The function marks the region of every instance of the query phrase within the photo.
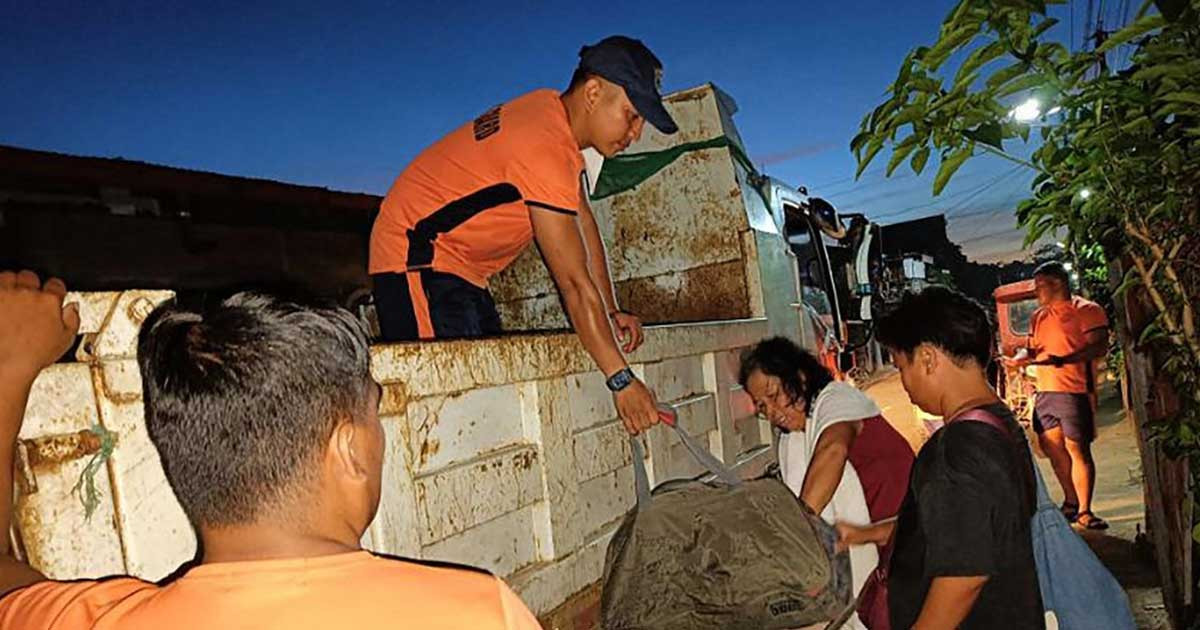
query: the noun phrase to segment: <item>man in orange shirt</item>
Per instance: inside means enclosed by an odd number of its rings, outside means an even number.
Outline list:
[[[199,564],[168,583],[158,585],[130,577],[65,582],[50,580],[8,555],[9,536],[0,538],[0,628],[15,630],[250,628],[261,629],[397,628],[497,630],[535,630],[538,621],[502,581],[485,572],[386,558],[362,550],[358,543],[379,506],[384,438],[377,412],[381,389],[370,377],[368,342],[364,327],[345,310],[310,307],[263,295],[239,294],[205,312],[191,312],[169,302],[151,313],[138,336],[138,362],[143,383],[146,425],[174,493],[200,538]],[[80,322],[77,307],[63,308],[64,284],[54,278],[42,285],[32,272],[0,272],[0,530],[6,534],[11,523],[14,447],[33,379],[70,347]]]
[[[398,176],[382,204],[371,234],[369,264],[382,336],[387,341],[472,337],[500,333],[500,319],[487,287],[489,277],[509,265],[535,240],[563,299],[568,318],[614,392],[618,412],[630,433],[637,433],[658,421],[653,396],[629,369],[621,351],[632,352],[643,340],[640,319],[619,309],[607,266],[604,245],[582,189],[583,149],[593,148],[606,157],[614,156],[640,137],[645,120],[668,135],[678,129],[661,102],[659,90],[662,64],[640,41],[616,35],[580,51],[580,63],[565,93],[543,88],[491,109],[428,147]],[[625,345],[618,346],[613,329]]]
[[[1107,523],[1093,513],[1091,503],[1095,481],[1095,466],[1090,446],[1095,437],[1095,424],[1092,401],[1095,384],[1092,362],[1105,356],[1108,346],[1108,321],[1104,310],[1098,304],[1071,294],[1069,273],[1061,263],[1049,262],[1038,267],[1033,275],[1040,308],[1032,315],[1030,345],[1008,361],[1011,366],[1035,365],[1036,389],[1033,423],[1043,450],[1047,454],[1064,491],[1065,499],[1062,509],[1068,519],[1087,529],[1107,529]]]

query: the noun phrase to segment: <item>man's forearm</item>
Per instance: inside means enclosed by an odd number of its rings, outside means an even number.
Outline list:
[[[580,227],[587,251],[587,265],[595,286],[604,302],[606,313],[610,314],[619,308],[609,270],[605,246],[593,214],[585,201],[583,210],[579,214]]]
[[[970,576],[968,577],[938,577],[933,579],[917,620],[912,630],[952,630],[959,627],[969,614],[988,579],[987,576]]]
[[[15,450],[18,433],[36,373],[31,374],[0,366],[0,557],[9,553],[9,529],[12,521],[13,499],[13,477]]]
[[[585,348],[606,377],[628,366],[615,340],[610,322],[600,294],[592,283],[577,282],[561,288],[567,313],[577,334]]]
[[[12,523],[13,501],[13,463],[18,433],[36,372],[32,374],[0,366],[0,597],[13,590],[46,579],[42,574],[27,564],[16,560],[10,554],[10,538],[8,534]]]

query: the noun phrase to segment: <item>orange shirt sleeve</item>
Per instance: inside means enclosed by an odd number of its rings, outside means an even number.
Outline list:
[[[1092,303],[1085,303],[1077,310],[1080,326],[1080,330],[1084,333],[1102,328],[1108,327],[1109,323],[1105,311],[1098,304]]]
[[[506,630],[542,630],[541,626],[534,615],[512,590],[501,580],[497,577],[496,581],[499,587],[501,604],[503,609]]]
[[[547,141],[527,148],[507,165],[507,177],[519,190],[525,203],[531,207],[573,214],[577,213],[581,203],[580,196],[582,157],[573,146],[547,139]]]
[[[45,581],[11,592],[0,600],[0,628],[19,628],[26,630],[89,628],[115,604],[141,591],[158,589],[154,585],[134,578],[123,577],[104,580],[64,581]]]

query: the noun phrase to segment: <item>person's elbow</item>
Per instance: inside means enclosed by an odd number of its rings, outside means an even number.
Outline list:
[[[593,301],[598,301],[598,297],[586,270],[580,271],[571,269],[556,274],[555,280],[565,304],[571,309],[576,307],[583,308]]]

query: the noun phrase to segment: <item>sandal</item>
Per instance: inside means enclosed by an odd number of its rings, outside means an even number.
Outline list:
[[[1109,528],[1109,524],[1101,518],[1097,516],[1089,510],[1080,512],[1074,522],[1079,525],[1084,529],[1091,530],[1105,530]]]
[[[1059,509],[1069,524],[1075,522],[1079,514],[1078,510],[1079,508],[1078,504],[1064,501]]]

